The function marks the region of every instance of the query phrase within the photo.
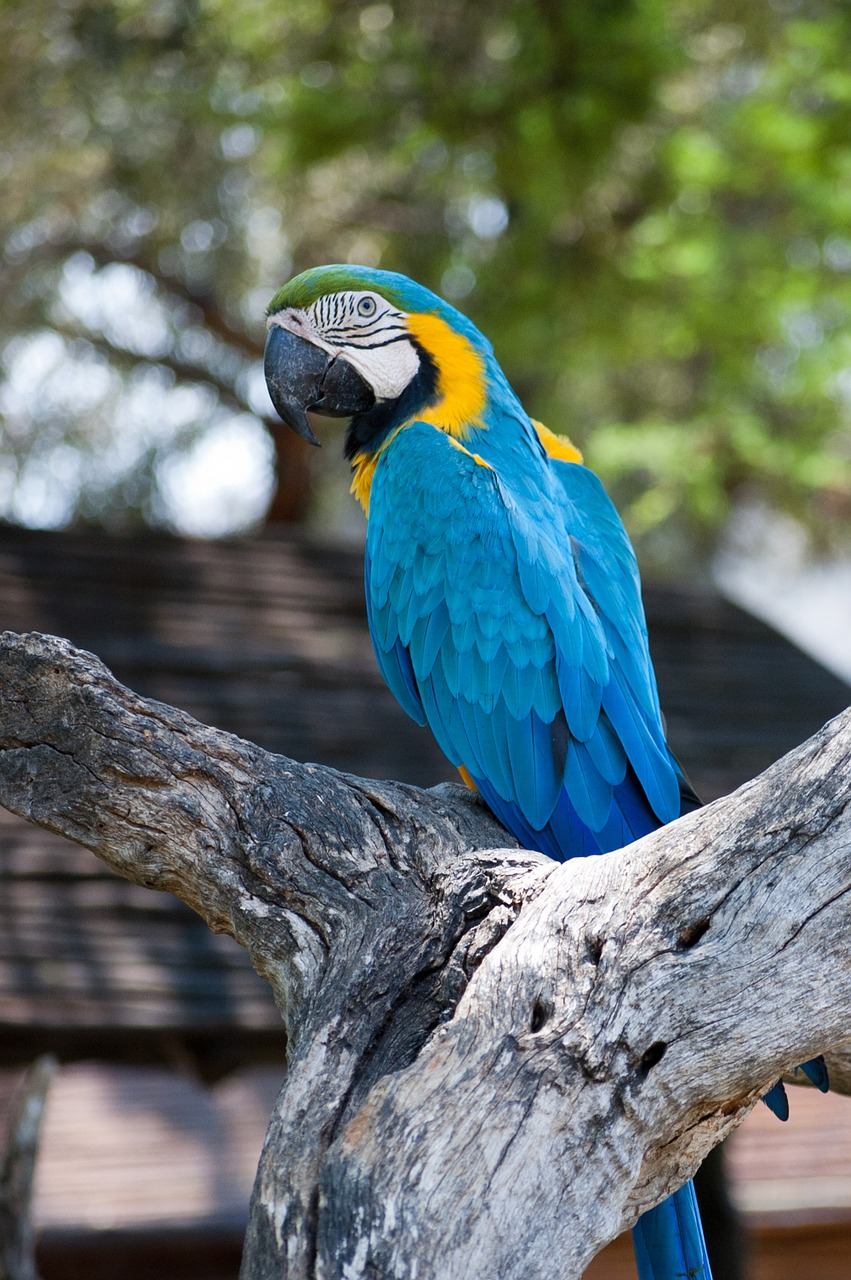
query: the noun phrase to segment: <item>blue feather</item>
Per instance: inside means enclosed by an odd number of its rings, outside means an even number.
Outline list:
[[[538,571],[538,566],[521,554],[517,558],[517,569],[520,583],[524,597],[530,609],[536,614],[540,615],[544,614],[550,601],[550,597],[545,576]]]
[[[586,672],[567,662],[562,652],[557,650],[556,661],[556,673],[562,704],[565,710],[572,733],[581,740],[585,741],[591,737],[599,720],[602,700],[602,686]]]
[[[503,703],[499,715],[487,716],[480,716],[479,735],[482,752],[480,759],[482,766],[476,765],[486,777],[492,779],[495,786],[501,797],[507,799],[514,794],[508,740],[502,729],[503,717],[507,714]]]
[[[561,770],[557,772],[552,752],[549,730],[533,710],[522,720],[518,720],[510,713],[505,717],[504,726],[513,781],[513,797],[524,796],[523,809],[532,827],[538,831],[545,826],[554,809],[561,786]]]
[[[626,757],[622,744],[615,733],[607,716],[600,714],[593,732],[585,740],[585,747],[604,779],[614,785],[619,784],[624,778],[627,766]]]
[[[421,724],[425,719],[416,679],[409,654],[401,639],[397,639],[394,645],[393,653],[398,664],[398,670],[404,683],[407,694],[410,700],[410,704],[417,709]]]
[[[566,791],[563,787],[555,809],[545,832],[539,833],[531,847],[547,853],[561,862],[576,857],[593,856],[602,852],[598,837],[579,817]],[[544,836],[554,844],[555,852],[545,849],[540,841]]]
[[[513,801],[504,797],[497,792],[489,779],[472,776],[478,790],[499,821],[528,849],[536,850],[556,860],[562,860],[559,845],[551,825],[541,830],[534,830],[518,805]]]
[[[776,1084],[763,1095],[762,1100],[778,1119],[785,1122],[789,1117],[789,1106],[787,1094],[782,1080],[778,1080]]]
[[[693,1183],[689,1182],[655,1208],[642,1214],[632,1231],[639,1280],[712,1280]]]
[[[428,723],[442,751],[453,765],[457,767],[462,764],[462,757],[456,744],[453,722],[457,711],[453,715],[453,703],[436,696],[434,675],[420,683],[420,694]],[[462,735],[462,743],[467,736]]]
[[[581,821],[593,832],[599,832],[607,821],[612,802],[612,787],[598,771],[584,743],[573,741],[569,744],[564,780],[564,786],[572,805]]]
[[[445,577],[445,563],[443,555],[430,554],[421,547],[416,547],[414,559],[415,579],[417,586],[417,590],[422,593],[438,587],[442,588]]]
[[[616,673],[603,692],[602,705],[621,741],[647,797],[661,824],[671,821],[679,815],[680,801],[678,774],[671,757],[658,741],[658,736],[623,690]]]
[[[800,1068],[812,1083],[822,1092],[829,1092],[829,1078],[826,1063],[823,1055],[819,1056],[802,1064]]]
[[[512,814],[517,810],[511,799],[516,790],[517,755],[510,752],[509,743],[504,734],[494,732],[491,718],[478,715],[476,709],[462,700],[461,705],[464,712],[470,741],[479,749],[476,758],[483,762],[486,773],[482,780],[482,785],[493,791],[494,795],[511,806]],[[523,831],[531,833],[533,829],[527,822]],[[531,726],[525,726],[525,730],[531,734]],[[537,847],[533,840],[530,848]],[[471,775],[476,779],[480,775]]]
[[[476,637],[476,648],[482,661],[489,665],[494,662],[498,655],[503,649],[502,637],[498,628],[493,634],[489,634],[489,628],[481,628]],[[476,616],[480,618],[481,614]]]
[[[440,602],[429,617],[422,643],[422,648],[419,658],[418,674],[421,678],[430,675],[438,656],[442,649],[450,624],[448,611],[444,602]]]
[[[613,814],[618,814],[628,838],[621,840],[621,845],[608,847],[621,847],[657,829],[660,824],[657,816],[650,804],[649,800],[631,765],[628,765],[625,780],[613,789]],[[608,840],[608,836],[603,837]]]
[[[396,643],[400,643],[405,647],[409,646],[413,631],[417,621],[424,611],[420,597],[411,591],[407,598],[403,596],[396,608],[396,624],[397,638]]]
[[[415,722],[421,725],[425,725],[427,718],[420,696],[407,651],[397,642],[391,651],[376,648],[376,655],[383,678],[402,707]]]

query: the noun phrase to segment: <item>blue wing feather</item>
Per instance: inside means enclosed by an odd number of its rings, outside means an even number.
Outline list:
[[[411,718],[421,725],[425,725],[426,717],[410,655],[394,632],[392,613],[386,606],[382,610],[374,604],[371,588],[371,567],[369,559],[365,559],[365,580],[368,623],[381,673],[391,691]],[[383,637],[380,643],[376,640],[379,636]]]
[[[605,780],[615,785],[623,781],[626,771],[627,764],[625,751],[607,716],[602,712],[598,718],[593,732],[584,739],[584,745],[599,771]]]
[[[591,831],[600,831],[607,821],[612,802],[613,788],[598,769],[584,743],[572,740],[569,745],[564,779],[565,789],[578,816]]]
[[[412,646],[412,655],[421,679],[426,678],[430,675],[440,653],[450,626],[449,616],[445,601],[441,600],[427,618],[422,633],[421,646],[419,640],[417,647]]]

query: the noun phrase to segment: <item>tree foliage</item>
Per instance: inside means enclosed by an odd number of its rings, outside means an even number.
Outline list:
[[[0,502],[12,518],[113,523],[173,521],[168,495],[180,465],[219,432],[225,444],[240,429],[256,442],[266,409],[257,362],[267,296],[290,272],[320,261],[359,261],[404,271],[457,301],[493,339],[498,354],[532,413],[573,436],[613,489],[633,529],[670,557],[705,548],[743,494],[788,508],[825,533],[839,529],[851,503],[851,10],[839,0],[608,0],[397,3],[246,0],[9,0],[0,16],[0,227],[6,381],[0,388],[6,480]]]

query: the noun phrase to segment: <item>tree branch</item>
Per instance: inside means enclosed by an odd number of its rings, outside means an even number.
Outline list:
[[[549,1277],[556,1255],[562,1277],[577,1277],[601,1246],[686,1178],[785,1068],[848,1042],[847,906],[851,889],[851,713],[839,718],[753,783],[618,853],[559,866],[520,850],[469,792],[368,782],[275,756],[123,689],[97,660],[59,640],[7,634],[0,639],[0,803],[86,845],[131,880],[175,893],[246,946],[258,971],[271,982],[290,1034],[290,1067],[269,1131],[255,1187],[243,1273],[246,1280],[319,1277],[434,1277]]]

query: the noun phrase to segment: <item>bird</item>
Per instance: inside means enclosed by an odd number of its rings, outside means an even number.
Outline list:
[[[352,491],[366,512],[365,585],[368,625],[381,674],[402,707],[420,725],[428,724],[444,754],[521,844],[559,861],[617,850],[701,804],[666,742],[634,550],[614,505],[575,445],[528,415],[498,363],[491,343],[466,316],[430,290],[397,273],[346,263],[306,269],[278,290],[269,304],[264,368],[270,399],[283,421],[305,440],[318,444],[307,413],[348,419],[344,449],[352,467]],[[712,1280],[693,1184],[689,1183],[641,1216],[632,1231],[639,1280]],[[782,1117],[786,1099],[779,1081],[767,1097]]]

